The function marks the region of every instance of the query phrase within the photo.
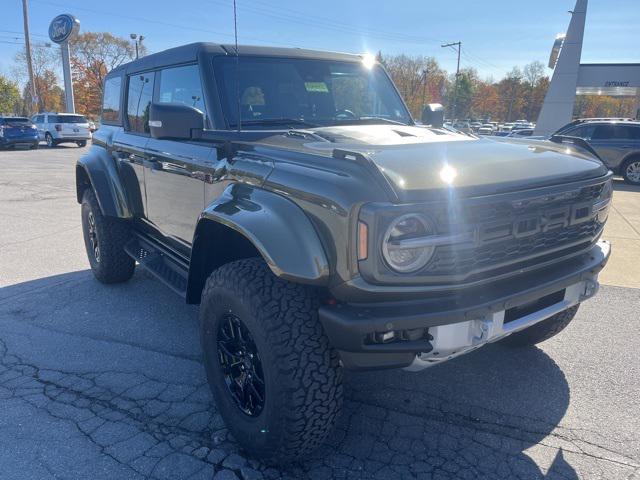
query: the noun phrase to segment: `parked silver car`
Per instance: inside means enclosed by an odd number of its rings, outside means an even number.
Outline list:
[[[569,123],[557,131],[554,135],[563,135],[583,138],[590,144],[609,168],[617,174],[621,175],[628,184],[640,185],[640,121],[625,119],[582,119]]]
[[[71,113],[47,113],[38,114],[33,116],[31,120],[37,127],[40,139],[46,141],[48,147],[54,147],[61,143],[75,143],[80,147],[84,147],[92,137],[88,120],[82,115]]]

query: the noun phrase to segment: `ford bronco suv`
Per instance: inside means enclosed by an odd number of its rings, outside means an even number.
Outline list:
[[[580,304],[598,290],[597,276],[609,257],[610,245],[600,239],[612,196],[611,173],[582,140],[556,138],[556,142],[494,142],[442,129],[442,110],[428,105],[418,126],[384,69],[366,56],[303,50],[196,43],[153,54],[114,69],[105,79],[102,120],[89,151],[77,162],[76,179],[85,243],[92,271],[102,283],[125,282],[138,266],[156,276],[189,303],[200,304],[201,338],[205,369],[218,408],[234,438],[255,457],[284,463],[319,445],[330,431],[342,404],[342,369],[423,369],[501,339],[513,345],[531,345],[557,334],[572,320]]]

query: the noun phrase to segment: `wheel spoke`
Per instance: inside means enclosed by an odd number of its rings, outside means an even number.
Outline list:
[[[248,329],[237,316],[230,313],[222,318],[219,326],[217,343],[221,368],[229,392],[239,408],[246,414],[250,416],[258,416],[263,409],[265,400],[265,385],[262,375],[262,367],[255,343]]]

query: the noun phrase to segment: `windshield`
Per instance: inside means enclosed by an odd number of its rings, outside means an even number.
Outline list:
[[[224,57],[215,59],[215,72],[221,94],[224,112],[230,127],[237,127],[239,110],[243,127],[252,128],[263,128],[267,126],[297,126],[308,127],[347,124],[370,123],[411,123],[411,118],[402,101],[385,72],[378,66],[368,69],[358,62],[262,57],[240,57],[236,66],[236,57]],[[237,71],[239,71],[239,85],[240,107],[236,100],[238,96]]]
[[[88,123],[87,119],[83,116],[79,115],[58,115],[54,116],[51,116],[51,122],[56,123]]]

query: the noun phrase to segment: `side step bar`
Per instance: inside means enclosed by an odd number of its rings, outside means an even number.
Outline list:
[[[188,273],[188,265],[184,260],[147,237],[140,235],[136,235],[124,248],[127,254],[137,261],[140,266],[148,271],[164,283],[175,292],[185,298],[186,296]]]

